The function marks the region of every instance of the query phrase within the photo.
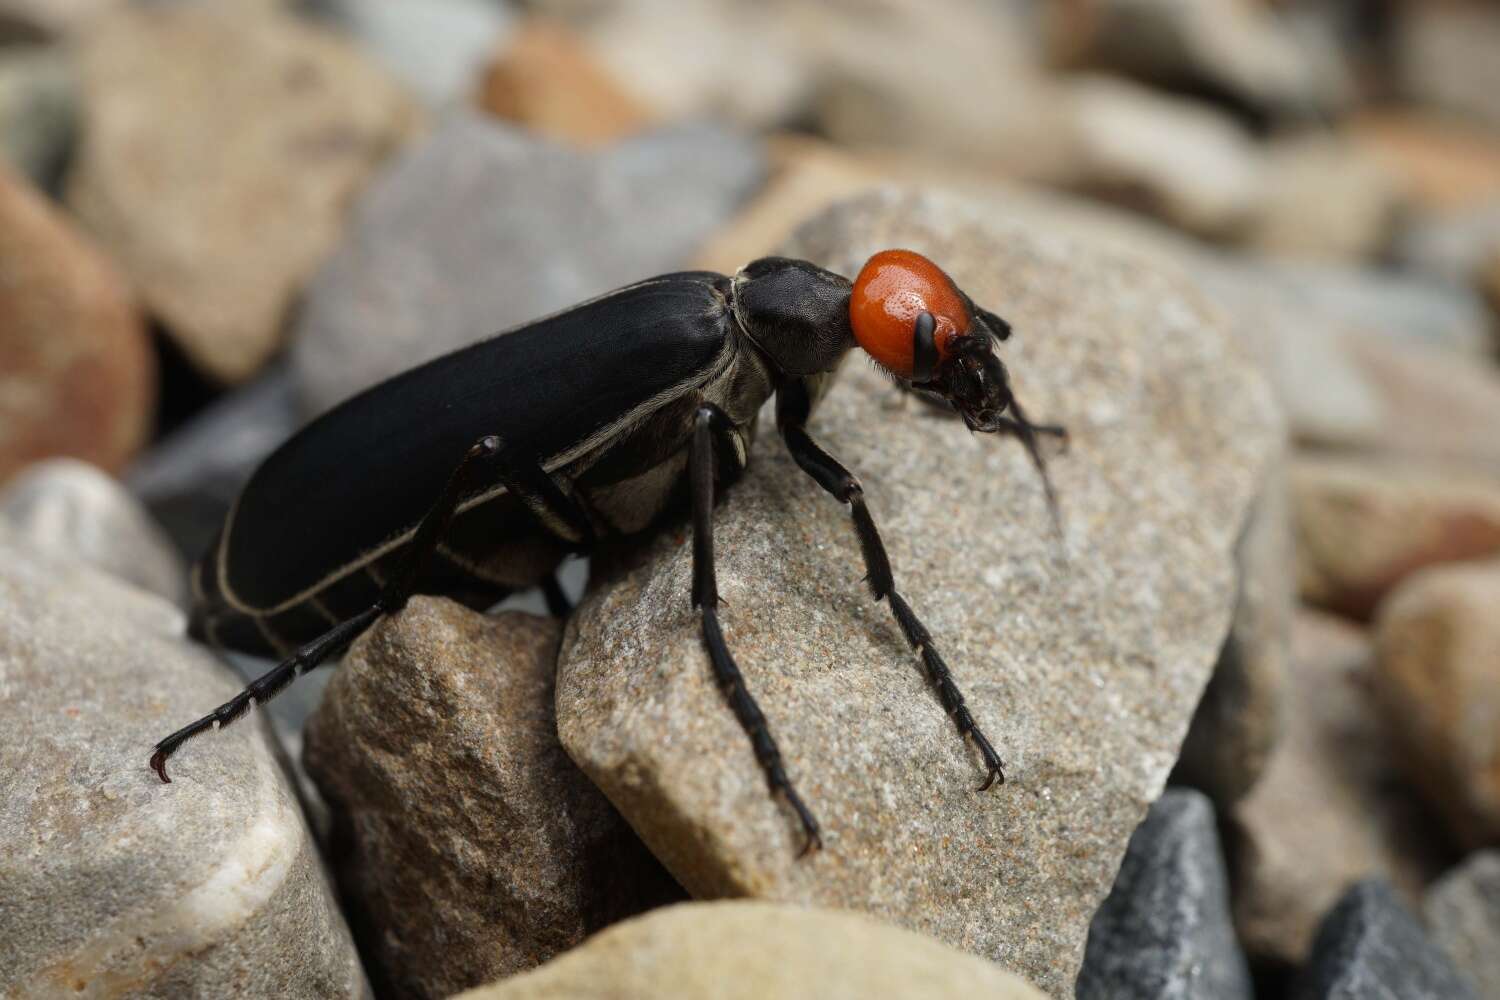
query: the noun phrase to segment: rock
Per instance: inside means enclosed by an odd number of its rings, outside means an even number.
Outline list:
[[[225,395],[155,444],[128,469],[125,480],[130,490],[165,528],[180,552],[193,561],[203,554],[224,521],[237,494],[262,460],[303,423],[292,378],[285,365],[276,365],[248,385]]]
[[[1306,601],[1357,619],[1370,619],[1383,599],[1405,579],[1426,566],[1500,553],[1500,478],[1425,468],[1410,464],[1366,458],[1307,456],[1293,464],[1292,490],[1297,536],[1297,576],[1299,591]]]
[[[508,4],[482,0],[311,0],[312,9],[355,40],[361,48],[434,108],[467,101],[478,82],[490,53],[510,32],[513,17]]]
[[[54,40],[75,32],[105,12],[123,5],[124,0],[0,0],[0,44]]]
[[[503,125],[475,117],[453,116],[435,135],[403,155],[360,199],[346,242],[314,282],[297,327],[292,364],[304,399],[311,410],[323,410],[355,392],[420,362],[624,284],[680,267],[703,238],[759,183],[764,168],[761,153],[750,139],[707,125],[654,133],[591,156],[544,143]]]
[[[1283,732],[1261,780],[1231,812],[1232,857],[1236,858],[1234,909],[1241,938],[1251,956],[1281,967],[1302,963],[1321,918],[1351,883],[1373,874],[1387,877],[1412,894],[1441,866],[1426,807],[1399,779],[1399,765],[1369,691],[1372,670],[1370,645],[1363,633],[1340,620],[1314,611],[1298,612],[1292,634],[1292,665]]]
[[[1356,144],[1320,133],[1277,140],[1267,146],[1263,171],[1263,199],[1245,240],[1253,250],[1293,256],[1356,260],[1373,258],[1387,246],[1401,200],[1396,180],[1379,160]]]
[[[1380,159],[1403,183],[1404,190],[1424,209],[1455,212],[1500,198],[1500,140],[1488,130],[1440,116],[1420,112],[1379,110],[1360,113],[1347,127],[1352,139]]]
[[[193,362],[218,380],[240,382],[259,370],[280,344],[283,319],[302,286],[340,238],[345,206],[383,159],[416,125],[414,109],[398,88],[337,39],[284,15],[230,4],[137,10],[111,18],[82,39],[83,140],[67,194],[71,206],[124,266],[146,301]]]
[[[155,362],[146,332],[124,283],[104,256],[26,182],[0,166],[0,308],[0,483],[29,462],[56,455],[72,455],[113,471],[120,468],[146,439],[155,395]]]
[[[1158,217],[1193,234],[1225,238],[1246,227],[1263,202],[1264,188],[1261,159],[1249,133],[1232,120],[1201,104],[1164,96],[1128,82],[1099,77],[1081,79],[1070,86],[1065,128],[1073,144],[1069,171],[1061,178],[1067,187],[1107,198]]]
[[[1377,996],[1409,1000],[1479,1000],[1448,961],[1426,937],[1419,923],[1390,887],[1379,880],[1369,880],[1352,887],[1324,921],[1308,965],[1299,977],[1295,994],[1298,1000],[1341,1000]]]
[[[997,304],[1021,331],[1004,352],[1030,413],[1070,426],[1073,448],[1055,467],[1067,540],[1049,533],[1041,485],[1014,443],[977,438],[944,416],[892,411],[892,388],[866,365],[850,363],[811,427],[864,480],[902,588],[939,641],[971,706],[1009,762],[1009,784],[980,796],[978,756],[958,739],[887,614],[862,591],[859,550],[845,512],[801,475],[769,432],[757,442],[750,471],[715,514],[726,637],[779,739],[791,775],[822,822],[826,851],[800,861],[801,833],[785,808],[769,796],[749,744],[712,680],[688,597],[691,549],[670,533],[656,540],[640,567],[597,588],[570,621],[559,663],[558,720],[563,746],[695,897],[746,895],[868,911],[1000,962],[1054,995],[1072,990],[1090,919],[1111,884],[1130,833],[1162,787],[1228,627],[1234,599],[1232,548],[1279,444],[1279,424],[1267,390],[1187,286],[1141,261],[1037,230],[958,200],[891,191],[843,205],[804,226],[783,251],[850,274],[879,246],[910,246],[942,262],[977,301]],[[1108,376],[1086,360],[1109,357]]]
[[[50,189],[59,176],[75,131],[78,99],[72,70],[64,53],[56,47],[28,47],[14,54],[0,55],[0,158],[39,187]]]
[[[22,696],[0,700],[0,894],[0,994],[22,997],[69,996],[362,997],[369,994],[359,962],[288,783],[278,767],[264,726],[253,718],[193,744],[173,760],[174,783],[163,785],[146,765],[152,741],[233,694],[240,686],[207,652],[182,640],[184,616],[167,602],[77,564],[16,549],[0,551],[0,686]]]
[[[1490,850],[1475,853],[1459,867],[1446,874],[1429,888],[1424,899],[1424,914],[1433,940],[1449,957],[1462,975],[1467,976],[1478,997],[1500,997],[1500,851]]]
[[[1212,676],[1196,710],[1171,780],[1205,791],[1222,809],[1242,798],[1262,775],[1281,731],[1284,700],[1286,696],[1293,595],[1293,555],[1284,470],[1269,475],[1236,547],[1239,588],[1234,616]]]
[[[614,926],[538,970],[462,995],[463,1000],[543,1000],[547,998],[608,996],[617,1000],[682,1000],[710,996],[724,1000],[855,1000],[885,996],[925,1000],[978,995],[995,1000],[1041,1000],[1043,993],[998,967],[927,939],[855,914],[746,901],[676,905]]]
[[[681,895],[603,796],[574,768],[558,743],[552,708],[553,671],[561,627],[553,620],[515,613],[486,617],[439,598],[417,597],[404,610],[357,641],[333,680],[306,733],[305,763],[334,810],[341,885],[365,924],[357,929],[377,983],[404,996],[437,997],[528,969],[564,951],[613,921]]]
[[[556,141],[586,146],[603,145],[643,131],[649,120],[648,112],[595,62],[580,40],[563,25],[543,18],[532,18],[521,25],[487,70],[480,88],[480,105],[485,111]]]
[[[0,519],[6,520],[26,545],[75,559],[182,606],[185,599],[186,570],[171,543],[138,502],[115,481],[93,466],[71,459],[54,459],[32,465],[0,491]]]
[[[1381,609],[1377,623],[1378,665],[1374,685],[1394,742],[1404,749],[1402,756],[1413,778],[1435,803],[1461,841],[1473,849],[1500,841],[1500,654],[1500,623],[1493,612],[1500,606],[1500,561],[1434,567],[1415,575],[1394,592]]]
[[[1500,64],[1493,56],[1500,47],[1500,14],[1487,5],[1422,3],[1403,9],[1397,40],[1397,56],[1400,86],[1406,97],[1492,128],[1500,126]]]
[[[1474,286],[1484,293],[1486,267],[1492,259],[1500,258],[1500,193],[1489,200],[1452,209],[1413,215],[1399,232],[1393,247],[1393,256],[1398,264],[1458,286]]]
[[[1135,831],[1113,888],[1091,924],[1086,955],[1076,988],[1078,1000],[1110,1000],[1212,997],[1224,1000],[1250,1000],[1254,995],[1245,958],[1237,942],[1229,911],[1229,886],[1216,830],[1213,806],[1205,796],[1187,789],[1170,789],[1151,808],[1143,824]]]
[[[1260,118],[1320,119],[1343,108],[1353,95],[1347,70],[1331,41],[1320,43],[1296,31],[1266,5],[1248,0],[1199,0],[1190,4],[1170,0],[1072,0],[1052,8],[1050,40],[1055,58],[1066,64],[1119,72],[1189,93],[1211,96]]]

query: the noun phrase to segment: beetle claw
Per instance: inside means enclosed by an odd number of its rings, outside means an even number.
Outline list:
[[[171,783],[171,780],[167,773],[165,768],[166,760],[166,754],[161,749],[157,749],[150,758],[150,765],[156,772],[162,783]]]

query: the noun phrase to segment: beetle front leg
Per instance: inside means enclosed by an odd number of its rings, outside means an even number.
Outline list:
[[[777,413],[779,427],[792,457],[799,467],[836,499],[849,506],[867,572],[867,581],[875,600],[886,599],[907,642],[919,656],[943,706],[963,738],[972,739],[988,771],[980,791],[1005,781],[1003,762],[973,718],[946,662],[937,650],[931,635],[895,587],[889,558],[865,501],[861,484],[845,467],[817,445],[803,427],[811,407],[801,383],[791,383],[778,390]]]
[[[717,615],[719,601],[714,562],[712,514],[714,500],[715,436],[730,455],[737,454],[732,442],[725,440],[732,431],[729,418],[717,407],[706,403],[696,413],[689,463],[694,533],[692,604],[701,610],[703,635],[717,682],[747,735],[773,794],[780,793],[796,813],[808,837],[802,855],[822,846],[820,826],[789,780],[781,754],[764,715],[747,688],[742,674],[726,645]]]

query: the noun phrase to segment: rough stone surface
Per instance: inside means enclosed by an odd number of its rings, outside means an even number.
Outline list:
[[[552,709],[555,656],[561,628],[552,620],[510,612],[488,618],[441,599],[421,597],[357,642],[339,669],[306,731],[305,763],[334,810],[341,885],[360,916],[355,925],[378,985],[402,996],[439,997],[532,967],[575,945],[610,922],[681,895],[603,796],[577,771],[558,743]]]
[[[434,136],[404,154],[360,199],[346,242],[315,280],[297,327],[293,363],[303,396],[313,410],[323,410],[360,389],[440,354],[639,279],[675,269],[761,180],[762,154],[751,140],[709,125],[652,133],[592,156],[554,146],[499,123],[468,116],[453,116]]]
[[[1370,879],[1352,888],[1322,923],[1311,959],[1299,978],[1295,994],[1296,1000],[1359,1000],[1366,997],[1389,997],[1395,1000],[1479,1000],[1442,953],[1428,939],[1418,921],[1387,883]]]
[[[472,94],[492,50],[507,36],[514,16],[509,4],[482,0],[306,0],[312,10],[352,36],[356,42],[428,104],[437,107],[466,101]]]
[[[567,997],[609,997],[613,1000],[692,1000],[710,996],[723,1000],[865,1000],[874,996],[932,1000],[970,996],[1006,1000],[1040,1000],[1042,994],[1022,980],[988,963],[917,935],[853,914],[756,902],[683,903],[609,928],[581,947],[528,974],[461,995],[464,1000],[555,1000]]]
[[[1215,824],[1214,808],[1207,798],[1189,789],[1168,789],[1133,835],[1114,888],[1091,923],[1087,951],[1077,986],[1077,1000],[1185,1000],[1207,996],[1222,1000],[1249,1000],[1254,994],[1245,957],[1237,942],[1229,911],[1229,888]]]
[[[1110,886],[1129,834],[1161,789],[1228,627],[1234,600],[1233,546],[1279,444],[1279,422],[1267,390],[1185,285],[1143,263],[1005,222],[962,201],[889,192],[838,207],[806,226],[784,251],[851,274],[877,247],[910,246],[940,261],[978,302],[998,303],[1020,332],[1003,351],[1030,414],[1070,426],[1073,450],[1055,464],[1066,537],[1050,532],[1040,483],[1015,443],[972,436],[956,421],[922,409],[899,411],[892,389],[866,365],[850,362],[811,427],[862,478],[891,553],[898,585],[934,634],[977,716],[1009,762],[1009,784],[980,796],[978,756],[957,738],[884,608],[870,603],[848,514],[798,471],[771,434],[760,437],[748,474],[717,511],[716,532],[726,634],[781,743],[790,773],[824,825],[826,851],[800,861],[801,834],[787,810],[769,797],[749,744],[713,683],[689,601],[690,547],[670,533],[655,542],[646,565],[598,589],[571,621],[559,666],[558,715],[563,745],[695,896],[748,895],[862,909],[998,961],[1058,996],[1072,989],[1090,918]]]
[[[1474,849],[1500,842],[1500,618],[1500,560],[1431,568],[1412,577],[1382,606],[1377,624],[1378,665],[1375,688],[1394,741],[1404,749],[1400,757],[1463,842]]]
[[[1279,468],[1267,480],[1236,548],[1240,587],[1234,617],[1209,684],[1197,708],[1171,780],[1191,785],[1207,793],[1223,809],[1242,797],[1262,775],[1280,733],[1286,693],[1293,598],[1293,556],[1284,471]]]
[[[14,54],[0,53],[0,157],[41,188],[50,188],[57,178],[74,134],[77,112],[77,93],[72,69],[61,47],[27,47]]]
[[[1145,81],[1211,96],[1264,117],[1316,118],[1341,108],[1351,96],[1350,80],[1332,45],[1314,45],[1264,5],[1247,0],[1197,0],[1187,3],[1170,0],[1071,0],[1053,7],[1052,42],[1056,55],[1065,62],[1130,74]]]
[[[1250,134],[1234,121],[1200,104],[1162,95],[1125,81],[1100,77],[1081,80],[1070,85],[1066,127],[1073,143],[1070,173],[1061,178],[1066,185],[1148,212],[1194,234],[1223,238],[1247,227],[1264,200],[1263,166]]]
[[[136,585],[180,605],[184,602],[186,574],[182,561],[158,525],[120,484],[93,466],[71,459],[52,459],[31,466],[0,491],[0,515],[27,545],[79,560],[117,578]]]
[[[487,70],[480,89],[480,103],[485,111],[557,141],[593,146],[618,140],[645,129],[650,114],[605,71],[566,27],[544,18],[532,18],[519,27]]]
[[[1397,756],[1370,695],[1371,646],[1362,632],[1340,620],[1317,612],[1303,611],[1295,619],[1284,732],[1260,781],[1233,810],[1231,826],[1235,847],[1235,917],[1243,942],[1252,956],[1283,966],[1301,964],[1322,917],[1351,883],[1373,874],[1391,879],[1414,896],[1426,877],[1442,868],[1425,803],[1399,780]]]
[[[1310,455],[1294,461],[1291,482],[1297,540],[1298,586],[1304,600],[1355,618],[1369,619],[1387,594],[1405,578],[1429,565],[1500,554],[1500,478],[1375,459]]]
[[[0,899],[0,993],[8,997],[363,997],[368,993],[359,962],[288,783],[277,765],[265,728],[254,718],[191,744],[173,759],[173,784],[162,784],[145,763],[154,740],[233,694],[240,685],[209,654],[183,640],[184,617],[167,602],[69,561],[7,548],[0,552]]]
[[[124,482],[162,524],[183,554],[194,561],[204,552],[223,523],[233,501],[257,465],[302,423],[292,376],[284,365],[277,365],[252,383],[224,396],[159,441],[129,467]]]
[[[1475,853],[1460,866],[1442,877],[1429,888],[1424,898],[1423,911],[1432,939],[1449,957],[1474,988],[1477,997],[1500,997],[1500,851],[1489,850]]]
[[[154,7],[114,16],[86,35],[80,49],[84,115],[79,161],[69,181],[69,203],[123,265],[152,309],[194,362],[219,380],[240,381],[257,371],[279,345],[284,318],[299,290],[339,239],[346,204],[379,163],[416,125],[415,110],[400,89],[337,38],[282,14],[236,5]]]
[[[55,455],[71,455],[117,471],[140,446],[147,434],[154,397],[155,363],[144,327],[124,284],[107,259],[27,183],[0,166],[0,483],[29,462]]]

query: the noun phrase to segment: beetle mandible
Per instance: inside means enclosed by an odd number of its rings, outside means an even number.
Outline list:
[[[240,651],[284,657],[232,700],[157,743],[149,765],[167,782],[166,760],[194,735],[233,721],[345,647],[382,616],[399,611],[413,594],[442,594],[481,610],[517,589],[542,583],[556,614],[567,609],[553,572],[562,559],[603,539],[645,533],[687,505],[693,528],[692,604],[701,614],[702,635],[714,676],[747,735],[773,795],[781,795],[804,829],[807,851],[821,844],[820,826],[793,785],[767,721],[747,687],[720,629],[711,515],[715,497],[745,470],[758,410],[774,393],[778,430],[797,465],[852,513],[873,598],[886,601],[960,735],[974,743],[987,771],[981,791],[1004,779],[1003,762],[974,720],[931,636],[900,592],[859,480],[813,440],[807,419],[845,355],[858,345],[901,386],[952,406],[972,431],[1013,434],[1031,454],[1056,509],[1037,436],[1066,434],[1060,427],[1032,424],[1012,394],[996,346],[1011,334],[1007,322],[977,305],[933,262],[910,250],[885,250],[870,258],[854,281],[802,260],[758,258],[733,275],[685,271],[642,281],[431,361],[363,392],[317,418],[264,461],[240,493],[211,549],[193,570],[193,636]],[[340,473],[341,460],[358,454],[359,479]]]

